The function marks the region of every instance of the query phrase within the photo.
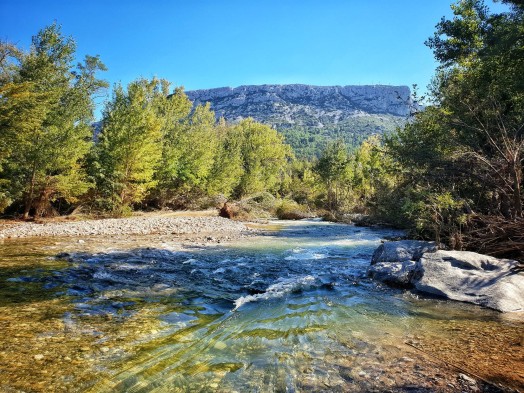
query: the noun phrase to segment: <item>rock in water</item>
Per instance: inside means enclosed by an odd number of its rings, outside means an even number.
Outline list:
[[[368,270],[368,275],[376,280],[377,280],[394,287],[407,288],[412,288],[411,279],[417,262],[408,260],[403,262],[379,262],[371,266]]]
[[[524,311],[524,275],[518,271],[518,262],[510,260],[496,258],[472,252],[462,251],[439,251],[425,253],[416,263],[415,270],[411,282],[417,290],[455,300],[473,303],[504,312]]]
[[[371,265],[381,262],[391,263],[392,262],[403,262],[412,260],[415,261],[419,259],[424,252],[435,252],[439,248],[435,242],[408,240],[398,241],[386,242],[380,245],[375,251],[372,257]]]
[[[387,242],[378,247],[374,253],[368,271],[368,276],[392,286],[406,288],[414,288],[421,292],[439,296],[454,300],[469,302],[504,312],[524,311],[524,274],[520,272],[518,262],[510,260],[496,258],[472,252],[460,251],[439,251],[436,242],[405,240],[393,242]]]
[[[415,261],[419,259],[424,252],[433,252],[437,250],[437,246],[435,242],[418,241],[410,240],[405,240],[401,241],[389,242],[384,243],[377,248],[372,256],[371,265],[368,270],[368,276],[392,286],[404,288],[408,288],[412,287],[411,279],[416,265]]]

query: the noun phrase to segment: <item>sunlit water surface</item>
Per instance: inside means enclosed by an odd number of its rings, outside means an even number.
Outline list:
[[[384,237],[400,235],[396,231],[361,228],[312,220],[272,223],[280,230],[225,245],[181,247],[178,240],[167,237],[61,239],[5,240],[0,259],[2,349],[0,353],[1,391],[173,392],[180,391],[267,392],[280,391],[451,391],[474,389],[457,376],[462,373],[519,390],[524,382],[523,320],[470,305],[425,298],[379,285],[365,277],[372,253]]]

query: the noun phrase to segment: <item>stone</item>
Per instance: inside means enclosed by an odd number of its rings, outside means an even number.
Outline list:
[[[219,210],[219,216],[224,218],[231,219],[235,217],[235,210],[232,206],[232,205],[225,202],[221,208]]]
[[[417,262],[408,260],[403,262],[379,262],[373,265],[368,268],[368,275],[374,279],[394,287],[407,288],[412,287],[411,280],[416,263]]]
[[[461,372],[458,376],[459,379],[465,382],[469,385],[475,385],[477,384],[476,380],[462,373]]]
[[[372,257],[371,265],[381,262],[387,262],[385,263],[395,262],[416,261],[421,257],[423,253],[437,251],[438,247],[436,242],[409,240],[403,240],[399,241],[386,242],[380,245],[375,251]]]
[[[42,360],[44,359],[44,355],[40,354],[36,354],[35,356],[34,354],[34,359],[38,361]]]
[[[226,343],[221,341],[217,341],[214,346],[214,348],[218,350],[222,350],[226,348],[227,347]]]
[[[415,261],[425,252],[433,252],[437,250],[437,244],[433,242],[410,240],[395,241],[387,242],[380,245],[375,251],[372,257],[371,264],[367,272],[368,276],[392,286],[404,288],[408,288],[412,287],[411,280],[415,266]]]
[[[418,291],[455,300],[472,303],[504,312],[511,312],[524,311],[524,275],[517,261],[496,258],[472,252],[462,251],[448,251],[440,250],[432,253],[428,252],[423,254],[416,264],[411,282]]]

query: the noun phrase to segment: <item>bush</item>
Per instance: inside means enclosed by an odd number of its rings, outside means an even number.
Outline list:
[[[294,220],[300,219],[309,218],[313,216],[304,206],[298,204],[296,201],[288,199],[282,199],[280,203],[276,209],[276,215],[279,219]]]

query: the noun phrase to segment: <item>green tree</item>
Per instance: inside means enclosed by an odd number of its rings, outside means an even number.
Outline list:
[[[399,177],[396,188],[390,192],[390,201],[396,201],[396,211],[421,235],[448,242],[451,247],[467,247],[468,232],[475,225],[489,225],[489,221],[508,222],[522,218],[523,187],[524,131],[524,9],[520,1],[506,1],[511,7],[509,11],[498,14],[492,14],[481,0],[462,0],[452,6],[454,17],[450,19],[443,18],[437,26],[436,33],[428,42],[440,64],[431,87],[431,105],[416,114],[412,120],[395,135],[387,138],[386,150],[395,163]],[[504,217],[503,221],[495,216]],[[472,217],[476,217],[473,225]]]
[[[96,166],[93,170],[99,192],[108,209],[117,214],[125,213],[131,204],[141,202],[147,194],[158,182],[153,177],[162,157],[162,130],[165,120],[161,109],[168,95],[168,82],[154,78],[150,80],[140,79],[130,83],[126,91],[119,85],[115,86],[112,99],[107,105],[104,111],[102,123],[102,130],[95,150],[96,160]]]
[[[216,121],[214,112],[210,110],[209,103],[203,106],[201,104],[194,108],[193,112],[189,117],[185,125],[184,132],[181,136],[179,143],[182,153],[179,160],[178,169],[178,174],[179,188],[187,190],[196,188],[201,189],[205,188],[206,181],[212,168],[218,144],[218,138],[216,134],[215,125]]]
[[[215,125],[215,114],[210,109],[209,105],[199,105],[191,111],[191,103],[181,90],[172,96],[170,105],[174,105],[179,108],[174,115],[170,115],[165,119],[167,126],[163,139],[163,151],[161,163],[158,169],[157,176],[159,182],[154,192],[158,203],[161,207],[167,204],[178,205],[184,205],[205,192],[219,144],[217,132]]]
[[[347,148],[343,141],[339,140],[328,144],[322,152],[314,168],[315,171],[325,184],[327,192],[327,208],[332,211],[339,209],[340,195],[344,186],[345,175],[348,169],[349,156],[348,155]]]
[[[187,147],[185,141],[185,133],[187,130],[187,119],[191,112],[192,104],[184,92],[182,88],[176,88],[173,94],[169,95],[167,99],[163,101],[160,110],[160,114],[164,122],[162,129],[162,154],[160,162],[155,174],[156,186],[152,193],[152,198],[158,206],[162,207],[171,202],[177,195],[180,184],[179,175],[181,158],[184,154],[184,149]]]
[[[314,208],[317,204],[318,200],[322,193],[324,188],[321,180],[315,171],[313,162],[306,160],[294,159],[290,164],[288,168],[288,175],[285,183],[282,187],[285,195],[302,205],[306,205],[310,208]]]
[[[33,207],[37,216],[49,212],[51,201],[61,198],[69,202],[75,202],[77,197],[85,193],[90,186],[83,168],[83,160],[91,145],[92,133],[90,123],[93,118],[94,106],[92,96],[108,85],[95,77],[98,70],[106,70],[98,57],[86,56],[84,63],[73,67],[75,44],[72,38],[65,38],[56,23],[40,31],[33,39],[29,54],[19,54],[16,65],[11,64],[7,73],[3,63],[2,99],[0,105],[0,118],[3,142],[9,144],[10,148],[1,176],[10,180],[8,190],[13,199],[23,202],[24,218],[28,218]]]
[[[348,180],[351,195],[361,207],[366,208],[374,207],[376,194],[391,189],[395,182],[395,176],[393,172],[392,162],[383,150],[381,139],[377,136],[373,136],[365,140],[359,148],[354,153],[351,157],[349,165]]]
[[[288,160],[292,158],[292,151],[290,147],[284,143],[284,139],[282,135],[268,126],[255,122],[252,118],[242,120],[237,126],[237,134],[242,137],[242,144],[241,149],[243,165],[243,173],[236,191],[236,196],[243,196],[264,191],[277,192],[285,172]]]
[[[457,146],[456,153],[452,158],[455,162],[454,168],[464,177],[477,179],[475,190],[484,197],[481,208],[495,210],[507,217],[522,217],[522,172],[524,156],[524,80],[524,12],[520,2],[506,1],[513,6],[512,11],[493,15],[480,0],[462,0],[452,7],[456,16],[451,20],[442,20],[437,27],[436,35],[427,42],[441,63],[435,82],[434,94],[442,116],[440,123],[450,130],[453,145]],[[467,187],[475,186],[468,181]],[[486,187],[489,193],[482,191]]]
[[[221,194],[228,198],[232,195],[234,191],[238,186],[244,173],[242,154],[242,141],[243,136],[240,128],[226,124],[222,117],[216,126],[216,134],[218,138],[218,145],[213,165],[209,174],[207,182],[207,194],[212,195]]]

